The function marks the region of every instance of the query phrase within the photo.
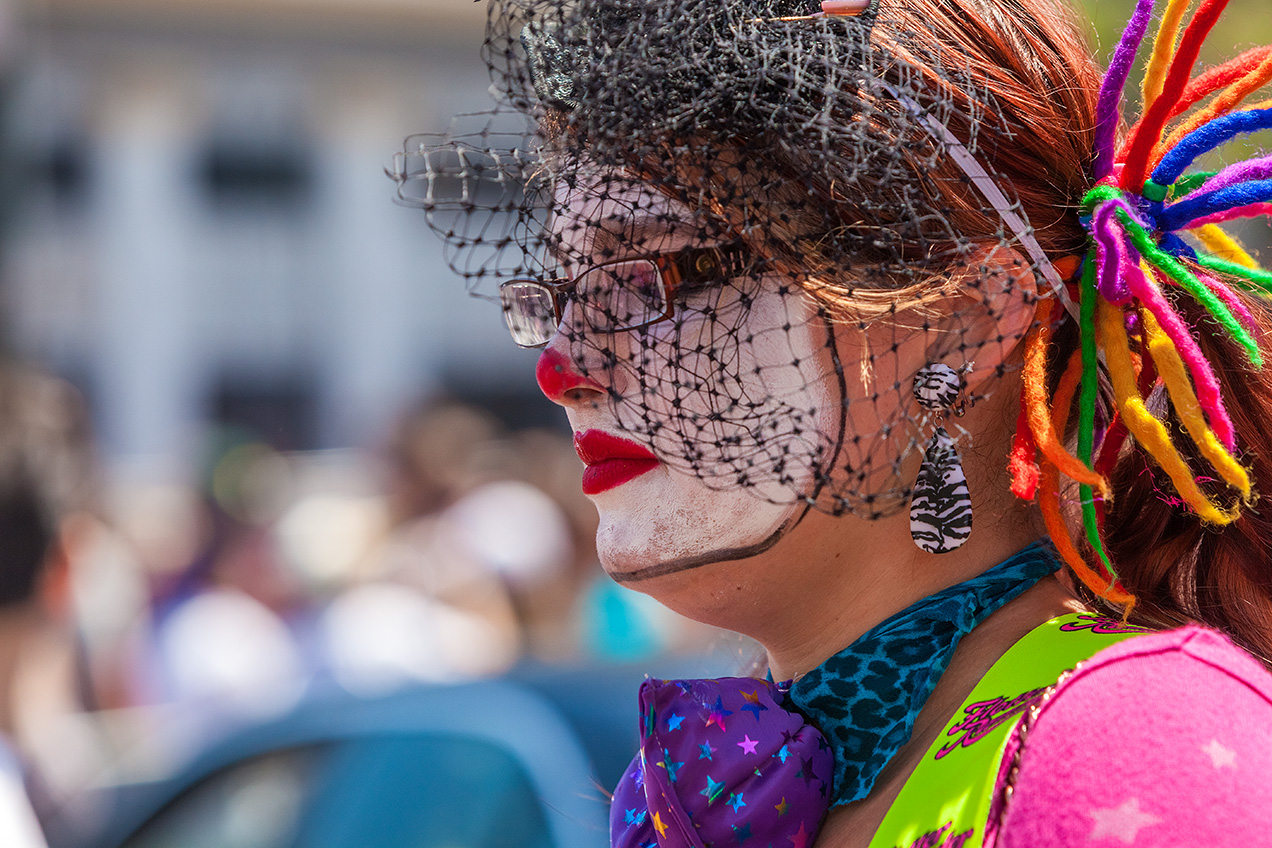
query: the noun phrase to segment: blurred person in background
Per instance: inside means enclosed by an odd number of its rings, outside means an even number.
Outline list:
[[[500,446],[505,436],[501,423],[484,411],[450,399],[424,402],[401,417],[381,452],[383,464],[383,527],[358,564],[351,584],[325,611],[322,625],[334,676],[347,688],[362,691],[383,690],[409,680],[449,681],[493,675],[506,669],[522,654],[526,641],[516,582],[508,573],[517,567],[487,550],[504,534],[474,525],[486,510],[471,499],[485,485],[501,485],[509,473]],[[554,504],[546,504],[547,522],[560,521]],[[560,565],[553,560],[547,564],[549,572]]]
[[[270,715],[294,705],[309,677],[297,635],[314,601],[300,576],[288,564],[277,537],[277,524],[294,495],[292,460],[247,429],[224,427],[210,432],[200,487],[192,501],[195,517],[191,529],[196,537],[186,560],[173,572],[152,577],[153,628],[138,665],[139,695],[144,701],[181,704],[186,713],[204,719]]]
[[[469,667],[496,670],[518,649],[536,658],[554,661],[594,660],[626,662],[690,645],[698,649],[712,634],[639,595],[605,580],[595,553],[596,512],[576,484],[581,465],[568,437],[545,428],[507,432],[490,413],[456,401],[434,401],[403,418],[385,452],[389,463],[388,506],[392,527],[376,566],[431,598],[473,614],[516,643],[495,639],[485,662]]]
[[[75,633],[71,623],[71,568],[93,529],[94,462],[88,421],[81,398],[69,384],[10,362],[0,364],[0,732],[18,750],[17,758],[0,749],[0,844],[21,846],[43,844],[22,792],[23,776],[43,793],[41,774],[21,767],[19,757],[36,766],[57,757],[50,739],[58,718],[81,710],[92,697],[79,668]]]
[[[21,764],[7,747],[0,747],[0,843],[13,848],[43,848],[46,844],[37,819],[26,794]]]

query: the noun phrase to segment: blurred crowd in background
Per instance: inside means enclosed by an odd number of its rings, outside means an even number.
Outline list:
[[[580,466],[559,413],[533,391],[533,354],[512,347],[494,306],[471,299],[416,211],[395,207],[382,168],[406,134],[445,128],[451,115],[484,108],[488,77],[479,53],[483,4],[430,0],[0,0],[0,585],[0,733],[18,759],[0,758],[0,845],[40,844],[3,829],[34,826],[8,806],[8,785],[24,778],[36,811],[57,817],[85,788],[153,779],[173,769],[217,725],[265,720],[326,689],[371,699],[405,686],[486,678],[529,663],[586,666],[717,651],[717,671],[744,664],[751,649],[682,619],[602,577],[593,548],[595,513],[579,490]],[[1115,32],[1130,4],[1091,1],[1098,26]],[[1247,0],[1257,14],[1229,14],[1228,25],[1267,26],[1261,0]],[[1213,39],[1243,45],[1267,34],[1236,31]]]
[[[595,512],[579,491],[580,466],[562,419],[533,389],[533,355],[510,345],[496,309],[470,298],[417,211],[396,207],[383,168],[408,133],[445,127],[451,114],[483,108],[487,77],[478,53],[484,10],[449,0],[207,0],[0,0],[0,639],[0,755],[0,845],[42,845],[8,801],[26,796],[45,820],[84,815],[83,793],[169,775],[224,727],[264,722],[328,691],[371,699],[411,686],[491,678],[531,663],[586,667],[703,650],[720,638],[603,579],[594,551]]]
[[[603,579],[592,547],[595,513],[578,490],[579,467],[568,438],[553,430],[505,430],[493,416],[466,404],[436,400],[404,416],[378,452],[328,451],[281,454],[247,432],[227,429],[211,432],[199,486],[113,489],[100,473],[83,400],[69,383],[8,363],[0,371],[0,666],[0,727],[31,766],[35,801],[52,809],[94,784],[152,779],[177,765],[209,728],[281,714],[315,691],[335,687],[369,698],[417,683],[452,683],[501,674],[520,661],[579,664],[633,661],[671,651],[709,647],[716,636]]]

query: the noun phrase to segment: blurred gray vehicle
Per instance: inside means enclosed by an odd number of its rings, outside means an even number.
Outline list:
[[[637,746],[635,696],[643,674],[633,669],[612,668],[566,671],[522,668],[497,681],[413,688],[371,700],[333,691],[310,698],[287,716],[224,734],[168,779],[115,787],[85,801],[109,812],[90,835],[48,823],[51,848],[466,848],[600,848],[608,844],[608,796]]]

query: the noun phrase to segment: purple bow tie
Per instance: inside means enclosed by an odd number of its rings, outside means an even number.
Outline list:
[[[788,848],[805,848],[814,841],[831,796],[833,755],[819,731],[784,706],[785,688],[752,678],[726,678],[713,680],[647,681],[640,688],[641,749],[616,789],[611,810],[611,843],[614,848],[703,848],[707,846],[744,845],[754,837],[756,846],[779,845]]]

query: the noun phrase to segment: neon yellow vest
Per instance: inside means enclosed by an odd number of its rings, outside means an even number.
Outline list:
[[[1059,616],[1034,629],[1009,649],[983,677],[911,774],[872,840],[869,848],[978,848],[982,847],[1000,766],[1012,729],[1063,673],[1107,647],[1144,631],[1089,613]]]

